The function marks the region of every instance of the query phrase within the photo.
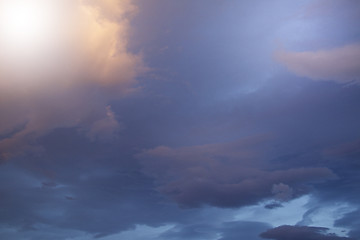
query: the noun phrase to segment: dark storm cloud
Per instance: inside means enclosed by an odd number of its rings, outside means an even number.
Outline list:
[[[198,206],[204,204],[209,204],[224,207],[235,207],[250,204],[254,204],[258,201],[268,197],[273,197],[284,202],[302,194],[300,190],[303,184],[313,182],[320,181],[335,177],[335,175],[328,168],[296,168],[281,170],[268,170],[267,161],[266,157],[257,150],[258,146],[266,147],[262,143],[268,139],[261,136],[242,140],[237,142],[225,144],[214,144],[179,148],[175,149],[166,147],[158,147],[137,155],[143,166],[145,173],[155,178],[160,185],[159,190],[164,193],[169,195],[181,204],[188,206]]]
[[[270,229],[260,235],[262,238],[280,240],[349,240],[354,239],[346,237],[340,237],[334,234],[327,234],[328,228],[317,227],[299,226],[293,226],[285,225],[276,228]]]
[[[106,236],[134,228],[139,224],[151,226],[159,226],[168,222],[180,222],[196,215],[195,211],[182,211],[155,191],[151,180],[138,171],[133,161],[122,148],[115,151],[106,143],[93,142],[85,136],[78,133],[76,129],[58,129],[39,142],[47,151],[40,155],[30,156],[26,159],[19,157],[0,166],[0,194],[4,197],[0,199],[1,206],[6,206],[0,215],[1,235],[7,236],[5,230],[9,230],[8,236],[15,235],[14,240],[22,236],[26,239],[64,239],[64,235],[68,234],[73,237],[84,235],[84,239],[92,239],[92,236]]]
[[[16,167],[5,164],[1,168],[1,177],[0,192],[2,196],[0,203],[8,208],[2,210],[0,218],[1,232],[6,225],[18,231],[25,231],[31,239],[38,239],[38,234],[45,228],[53,228],[55,232],[64,229],[68,231],[80,232],[95,236],[106,236],[133,228],[138,224],[145,224],[149,226],[159,226],[167,222],[175,221],[180,222],[192,216],[196,215],[195,211],[182,211],[155,192],[147,178],[132,172],[114,172],[104,169],[91,173],[70,181],[68,176],[63,182],[61,176],[56,177],[57,184],[43,184],[42,180],[46,178],[32,174],[27,171],[17,169]],[[78,171],[72,174],[81,175]],[[48,234],[44,233],[45,239]]]
[[[311,216],[323,206],[327,206],[330,208],[338,203],[345,203],[344,209],[346,210],[343,214],[339,214],[334,224],[337,227],[341,227],[347,229],[349,232],[348,236],[358,239],[360,236],[359,227],[360,229],[359,214],[359,200],[360,196],[359,187],[360,187],[359,183],[360,179],[359,174],[360,169],[359,160],[359,140],[356,139],[351,141],[345,141],[342,143],[335,145],[330,145],[322,151],[323,159],[330,168],[335,169],[339,179],[333,182],[325,183],[320,185],[316,194],[317,200],[319,201],[309,205],[312,206],[306,215],[311,220]]]
[[[350,229],[349,236],[358,239],[360,239],[360,221],[359,217],[360,213],[360,210],[356,210],[346,214],[340,219],[335,222],[335,226],[339,226],[346,227]]]

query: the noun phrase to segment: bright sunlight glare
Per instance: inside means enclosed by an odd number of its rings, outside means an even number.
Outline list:
[[[94,69],[93,65],[99,62],[101,66],[106,65],[106,69],[96,74],[107,75],[112,67],[113,61],[121,61],[117,58],[108,56],[113,56],[118,47],[114,42],[118,37],[118,33],[123,30],[118,23],[112,20],[103,19],[103,12],[97,7],[102,0],[89,1],[81,0],[0,0],[0,87],[5,84],[8,88],[17,89],[21,86],[27,89],[40,89],[47,84],[59,84],[70,85],[78,79],[86,79],[78,76],[84,67],[90,65],[90,69]]]
[[[13,4],[9,4],[2,14],[2,18],[3,28],[7,37],[8,37],[16,41],[27,40],[32,40],[38,37],[46,30],[46,19],[44,19],[44,13],[41,8],[27,2],[23,3],[15,2]]]
[[[24,0],[2,0],[0,7],[0,30],[2,43],[7,47],[24,49],[25,47],[32,48],[42,44],[50,37],[53,26],[55,23],[55,19],[53,6],[49,3],[53,1]]]
[[[39,73],[43,74],[51,72],[50,67],[56,67],[58,61],[56,57],[62,50],[64,45],[64,40],[68,34],[66,32],[70,27],[68,19],[69,15],[64,7],[70,2],[67,0],[0,0],[0,71],[3,79],[5,74],[7,79],[28,79],[32,82],[36,72],[38,78]],[[18,77],[20,75],[25,77]]]

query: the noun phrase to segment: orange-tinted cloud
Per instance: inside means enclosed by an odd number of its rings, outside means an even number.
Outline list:
[[[329,81],[333,81],[341,83],[346,83],[354,81],[358,83],[360,82],[360,44],[354,44],[352,45],[348,45],[341,47],[327,50],[296,52],[280,50],[275,53],[276,60],[283,64],[291,71],[300,76],[307,77],[314,80]]]

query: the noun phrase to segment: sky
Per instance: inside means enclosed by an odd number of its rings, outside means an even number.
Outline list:
[[[57,0],[0,0],[0,239],[11,240],[235,240],[360,240],[360,0],[273,0]]]

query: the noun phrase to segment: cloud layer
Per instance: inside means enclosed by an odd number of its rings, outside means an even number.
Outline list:
[[[207,204],[222,207],[237,207],[255,203],[266,198],[274,198],[280,201],[286,201],[305,193],[304,184],[333,178],[334,174],[328,168],[297,168],[278,170],[272,170],[267,162],[264,145],[259,143],[266,141],[263,136],[240,140],[236,142],[224,144],[212,144],[199,146],[176,148],[176,149],[163,146],[145,151],[137,156],[143,166],[144,172],[150,176],[155,178],[159,185],[159,190],[175,199],[179,204],[192,207]],[[262,150],[256,149],[262,145]]]

